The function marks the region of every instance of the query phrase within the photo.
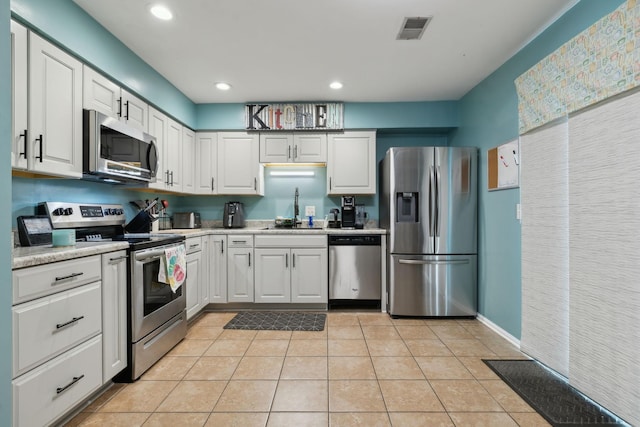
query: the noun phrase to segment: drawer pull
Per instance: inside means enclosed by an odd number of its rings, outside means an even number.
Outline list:
[[[83,378],[84,378],[85,375],[83,373],[82,375],[75,377],[73,377],[72,381],[68,384],[63,387],[59,387],[56,389],[56,393],[58,394],[62,393],[68,389]]]
[[[192,249],[197,248],[201,245],[197,244],[191,244],[189,247],[189,249]]]
[[[233,243],[236,244],[247,244],[247,241],[245,240],[233,240]]]
[[[109,259],[110,262],[113,262],[121,260],[126,259],[129,257],[125,255],[126,256],[123,256],[112,258]]]
[[[56,282],[62,281],[76,277],[80,276],[84,274],[85,273],[81,272],[79,273],[73,273],[67,276],[57,277],[55,279]]]
[[[78,316],[80,317],[75,317],[71,320],[67,322],[61,324],[57,324],[55,328],[60,329],[75,323],[84,318],[84,316]]]

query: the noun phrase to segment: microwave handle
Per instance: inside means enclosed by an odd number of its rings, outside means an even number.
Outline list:
[[[151,160],[152,156],[151,153],[153,152],[155,153],[156,161],[155,167],[153,168],[152,173],[151,175],[155,177],[159,169],[160,165],[160,159],[159,157],[156,143],[152,140],[150,144],[149,148],[147,152],[147,163],[151,168]]]

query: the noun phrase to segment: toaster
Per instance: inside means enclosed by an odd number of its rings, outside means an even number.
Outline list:
[[[228,202],[224,204],[223,221],[223,226],[226,228],[241,228],[245,227],[245,220],[244,207],[243,203],[239,202]]]
[[[201,228],[201,221],[200,214],[195,212],[182,212],[178,213],[174,213],[173,218],[173,228],[180,229],[192,229]]]

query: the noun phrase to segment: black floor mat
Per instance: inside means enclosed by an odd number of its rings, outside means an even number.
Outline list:
[[[627,425],[592,403],[562,379],[558,377],[535,361],[531,360],[483,360],[487,365],[530,405],[551,424],[559,427],[588,426],[592,427],[601,426],[623,426]]]
[[[224,329],[260,330],[305,331],[323,331],[326,319],[326,314],[299,312],[241,312],[225,325]]]

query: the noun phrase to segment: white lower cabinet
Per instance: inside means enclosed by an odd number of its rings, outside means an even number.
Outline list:
[[[227,303],[227,297],[227,236],[221,235],[209,235],[210,241],[208,255],[209,277],[209,303]]]
[[[256,235],[255,240],[255,302],[270,303],[328,303],[328,262],[327,235],[271,235]]]
[[[228,240],[227,269],[227,298],[228,302],[254,302],[254,294],[253,235],[229,235]]]
[[[126,250],[102,254],[102,306],[103,357],[102,378],[103,385],[109,381],[127,366],[127,255]]]
[[[199,313],[204,306],[203,304],[205,299],[204,292],[203,280],[205,267],[203,262],[202,241],[202,237],[193,237],[186,240],[187,255],[186,257],[187,267],[186,290],[187,319],[191,318],[195,315]],[[208,288],[207,295],[208,297]]]
[[[100,387],[102,383],[102,336],[99,335],[49,361],[12,381],[13,407],[13,427],[45,426],[50,424]]]
[[[50,425],[89,396],[103,384],[103,345],[102,341],[103,307],[101,255],[86,257],[20,269],[13,271],[13,298],[12,302],[13,358],[12,386],[13,396],[13,426],[37,426]],[[126,264],[117,275],[110,270],[105,270],[107,280],[111,288],[119,278],[125,277],[117,286],[123,285],[126,292]],[[126,330],[121,329],[115,333],[119,333],[126,338]],[[118,356],[126,362],[126,354]],[[121,319],[126,326],[126,315]]]

